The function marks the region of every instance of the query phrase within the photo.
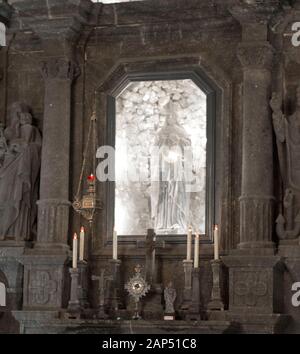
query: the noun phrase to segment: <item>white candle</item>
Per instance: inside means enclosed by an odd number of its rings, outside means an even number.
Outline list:
[[[79,260],[82,261],[84,260],[84,252],[85,238],[85,234],[84,227],[81,227],[80,232],[80,237],[79,254]]]
[[[185,258],[189,261],[191,260],[192,244],[192,229],[193,228],[189,227],[187,235],[187,258]]]
[[[73,255],[72,264],[73,268],[77,268],[77,263],[78,247],[78,242],[77,235],[78,234],[74,233],[73,242]]]
[[[117,250],[118,243],[117,238],[117,232],[118,231],[114,230],[113,235],[113,259],[116,260],[118,259]]]
[[[214,259],[217,260],[219,259],[219,236],[218,225],[215,225],[214,228]]]
[[[198,268],[199,266],[199,245],[200,237],[198,233],[196,231],[195,236],[194,253],[194,268]]]

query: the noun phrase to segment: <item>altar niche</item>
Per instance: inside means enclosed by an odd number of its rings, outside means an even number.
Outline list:
[[[134,80],[120,91],[113,99],[114,109],[110,108],[114,115],[114,119],[110,116],[110,122],[114,121],[114,130],[113,145],[115,149],[114,219],[114,226],[120,236],[138,236],[145,235],[147,229],[153,228],[157,235],[181,236],[185,235],[190,225],[204,236],[211,240],[210,230],[214,221],[214,115],[215,105],[213,92],[205,86],[203,90],[200,83],[188,78],[172,80]]]

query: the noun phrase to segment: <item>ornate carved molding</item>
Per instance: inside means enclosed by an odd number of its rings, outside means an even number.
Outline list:
[[[240,61],[244,69],[266,69],[270,70],[272,66],[273,62],[274,50],[272,46],[267,42],[248,42],[244,43],[241,43],[238,48],[237,54]]]
[[[31,254],[23,257],[22,262],[24,266],[23,303],[23,308],[26,309],[53,308],[61,308],[63,304],[63,287],[65,270],[66,256]]]
[[[233,293],[233,306],[240,307],[252,307],[259,306],[261,307],[268,306],[269,296],[268,296],[270,281],[266,272],[250,271],[246,271],[240,272],[233,272],[234,279],[233,284],[234,284]]]
[[[52,279],[50,272],[46,270],[36,270],[31,272],[31,281],[29,284],[29,290],[31,294],[31,300],[33,304],[38,305],[45,305],[49,303],[52,297],[57,291],[58,286],[57,281]]]
[[[17,23],[22,30],[23,28],[32,29],[43,39],[56,39],[58,43],[64,39],[69,40],[76,39],[80,34],[83,25],[88,23],[94,4],[88,0],[64,0],[47,2],[32,0],[19,0],[12,5],[16,12],[18,19]],[[40,13],[40,17],[36,15]]]
[[[222,260],[229,269],[229,311],[258,314],[269,313],[281,313],[283,304],[282,301],[282,293],[284,264],[281,261],[281,257],[273,256],[260,256],[256,255],[250,256],[240,255],[222,257]]]
[[[63,58],[52,58],[41,63],[41,70],[43,77],[45,81],[50,80],[68,80],[72,81],[80,75],[80,67],[73,61]]]

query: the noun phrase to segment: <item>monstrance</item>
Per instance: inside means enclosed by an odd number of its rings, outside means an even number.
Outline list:
[[[148,291],[150,290],[150,286],[142,276],[141,273],[141,267],[140,265],[136,265],[135,269],[134,269],[136,274],[131,278],[129,280],[125,285],[125,289],[129,292],[129,295],[133,297],[135,304],[135,312],[133,318],[134,319],[140,319],[141,317],[139,313],[139,302],[141,298],[141,297],[145,296]]]

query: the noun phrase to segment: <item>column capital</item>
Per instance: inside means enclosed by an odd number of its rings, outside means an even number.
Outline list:
[[[89,24],[90,18],[94,4],[89,0],[53,0],[49,1],[31,0],[20,0],[12,5],[16,11],[16,16],[18,20],[16,25],[20,29],[24,30],[24,28],[34,31],[36,35],[40,38],[43,49],[48,56],[63,56],[72,57],[75,47],[83,31],[84,25]]]
[[[71,82],[80,75],[80,68],[76,62],[67,58],[51,58],[44,60],[41,64],[41,69],[42,75],[45,81],[50,80],[70,80]]]
[[[259,41],[267,41],[268,37],[268,25],[270,21],[275,15],[278,11],[279,7],[279,0],[267,0],[263,1],[257,0],[252,0],[250,1],[244,2],[229,8],[229,11],[236,20],[241,24],[242,28],[242,35],[243,41],[250,41],[254,40]]]
[[[274,51],[273,47],[267,42],[252,42],[243,42],[238,45],[237,55],[244,69],[265,69],[270,70],[272,66],[273,61]]]
[[[247,2],[245,1],[237,5],[235,5],[229,8],[229,12],[231,13],[233,17],[239,21],[241,25],[246,25],[250,23],[262,23],[267,24],[274,14],[278,9],[280,4],[280,0],[263,0],[265,1],[257,0],[252,0]]]

